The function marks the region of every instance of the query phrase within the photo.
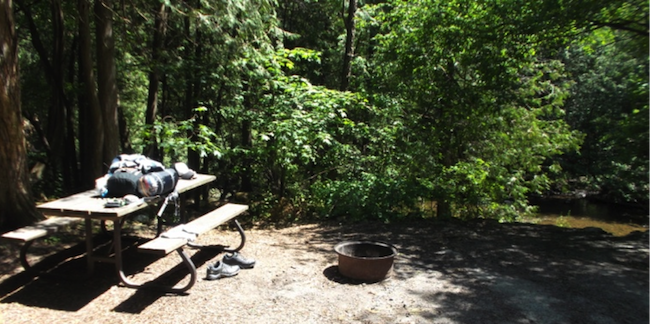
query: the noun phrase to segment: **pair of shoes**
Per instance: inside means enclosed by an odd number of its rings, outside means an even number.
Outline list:
[[[214,265],[208,265],[207,269],[207,273],[206,280],[214,280],[219,279],[223,277],[231,277],[236,275],[240,272],[240,267],[235,265],[229,265],[224,263],[218,260]]]
[[[256,262],[255,260],[251,259],[247,259],[237,252],[235,252],[231,254],[226,254],[223,258],[223,263],[225,264],[237,266],[242,269],[250,269],[254,267]]]

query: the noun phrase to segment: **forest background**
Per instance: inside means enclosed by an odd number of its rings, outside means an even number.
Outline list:
[[[0,94],[0,180],[0,225],[16,226],[36,220],[35,201],[58,197],[94,187],[94,179],[102,176],[113,158],[120,153],[139,153],[164,163],[185,162],[194,170],[216,175],[219,196],[246,200],[256,218],[273,222],[289,222],[308,219],[379,220],[428,216],[514,220],[534,210],[528,202],[532,195],[581,191],[612,202],[648,207],[648,2],[643,0],[546,1],[400,0],[289,0],[87,1],[0,0],[1,89]]]

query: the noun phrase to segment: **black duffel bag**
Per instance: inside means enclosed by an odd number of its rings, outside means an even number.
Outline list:
[[[139,181],[143,175],[139,170],[132,168],[124,168],[113,171],[115,172],[106,180],[106,190],[105,197],[122,197],[129,194],[138,195],[138,185]]]

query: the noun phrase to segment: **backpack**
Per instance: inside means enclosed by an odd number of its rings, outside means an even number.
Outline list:
[[[178,173],[173,169],[165,169],[163,165],[159,162],[138,154],[121,154],[114,158],[108,171],[104,190],[101,190],[103,197],[122,197],[129,194],[141,197],[148,197],[166,194],[174,190],[178,179]]]
[[[108,171],[109,174],[115,173],[117,170],[126,168],[131,169],[135,169],[139,170],[143,174],[154,172],[161,171],[165,169],[162,163],[148,158],[143,155],[137,154],[121,154],[113,159]]]
[[[106,190],[105,197],[122,197],[129,194],[139,195],[137,193],[138,182],[143,175],[137,168],[121,168],[116,170],[107,178],[105,188]]]

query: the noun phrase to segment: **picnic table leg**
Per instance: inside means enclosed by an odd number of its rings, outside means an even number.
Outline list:
[[[186,292],[188,290],[193,287],[197,280],[198,274],[195,266],[190,257],[186,254],[182,248],[176,250],[179,255],[188,269],[190,274],[190,279],[188,283],[181,287],[173,287],[158,285],[156,285],[151,281],[140,284],[132,282],[127,278],[122,269],[118,269],[118,275],[122,284],[129,288],[150,288],[165,291],[165,292],[180,293]]]
[[[85,234],[86,252],[87,270],[88,274],[92,274],[94,270],[94,261],[93,256],[94,246],[93,241],[92,224],[92,220],[89,218],[85,218]]]
[[[115,251],[115,255],[114,257],[115,261],[115,265],[118,276],[120,280],[126,287],[133,288],[138,288],[140,285],[133,283],[126,278],[123,269],[122,251],[121,238],[121,230],[122,222],[117,220],[113,220],[113,246]]]
[[[168,292],[178,293],[182,293],[190,289],[197,281],[197,272],[196,267],[189,256],[180,248],[176,250],[177,252],[188,269],[190,273],[190,279],[188,283],[181,287],[171,287],[154,285],[150,282],[141,283],[135,283],[128,279],[125,274],[123,268],[122,248],[121,241],[121,228],[124,223],[114,219],[113,223],[114,227],[113,233],[114,233],[113,242],[115,253],[115,265],[119,279],[127,288],[142,288],[146,287],[155,288]]]
[[[238,247],[234,249],[231,249],[225,248],[224,251],[230,253],[237,252],[241,250],[244,246],[246,242],[246,237],[243,229],[237,219],[233,220],[240,235],[240,243]]]
[[[178,203],[178,193],[171,193],[164,199],[160,208],[156,216],[157,226],[157,230],[156,237],[160,236],[161,235],[163,231],[163,227],[167,222],[163,219],[163,214],[170,201],[173,201],[175,205]]]
[[[19,260],[21,264],[26,271],[30,271],[32,270],[31,266],[27,260],[27,251],[34,241],[28,241],[24,243],[20,250],[20,255]]]

